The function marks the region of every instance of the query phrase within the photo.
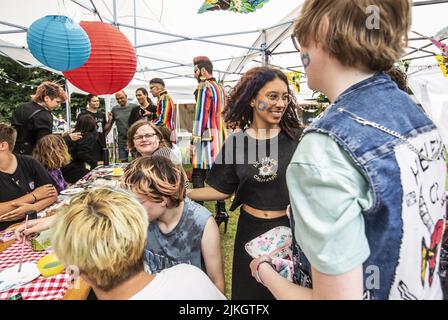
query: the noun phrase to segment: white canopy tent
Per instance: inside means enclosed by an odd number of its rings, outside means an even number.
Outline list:
[[[196,86],[193,71],[192,58],[198,55],[207,55],[213,61],[215,68],[215,76],[231,87],[244,71],[253,66],[268,62],[285,70],[303,70],[299,56],[289,39],[291,32],[293,20],[298,16],[303,0],[271,0],[261,9],[249,14],[242,14],[224,11],[215,11],[197,15],[197,11],[204,0],[24,0],[6,1],[1,2],[0,21],[0,54],[6,55],[29,67],[40,65],[31,55],[26,47],[26,30],[32,22],[46,15],[55,14],[65,15],[78,22],[83,20],[108,22],[117,26],[130,40],[136,49],[138,60],[137,71],[134,78],[126,90],[132,98],[136,87],[148,86],[148,81],[154,77],[164,78],[168,90],[176,103],[189,103],[194,102],[193,92]],[[448,0],[423,0],[414,2],[412,30],[426,36],[434,36],[438,31],[447,26],[445,17],[448,10]],[[411,32],[409,46],[404,58],[412,60],[410,71],[414,79],[419,77],[419,72],[427,67],[435,67],[436,63],[433,55],[440,52],[429,40]],[[304,83],[302,87],[301,98],[310,98],[312,92]],[[448,86],[441,94],[440,99],[448,101]],[[71,86],[69,90],[81,92]]]
[[[116,25],[130,40],[135,46],[138,57],[138,65],[132,86],[146,85],[150,78],[157,77],[165,79],[167,86],[174,98],[184,101],[192,101],[194,97],[186,92],[193,92],[196,84],[192,74],[192,57],[199,55],[207,55],[213,60],[215,68],[215,76],[231,85],[248,67],[268,61],[286,70],[291,69],[298,70],[301,65],[300,59],[289,40],[293,20],[298,16],[303,0],[271,0],[261,9],[251,14],[242,14],[224,11],[215,11],[197,15],[197,11],[203,0],[38,0],[17,0],[15,1],[2,1],[0,16],[0,53],[32,66],[40,65],[26,49],[26,30],[32,22],[46,15],[55,14],[66,15],[78,22],[83,20],[108,22]],[[426,1],[414,1],[413,24],[412,30],[431,36],[447,25],[443,14],[448,11],[448,1]],[[434,46],[426,46],[430,42],[412,33],[408,58],[417,58],[436,52]],[[305,87],[305,94],[310,93]]]
[[[147,86],[148,81],[154,77],[163,78],[171,95],[177,103],[194,102],[193,92],[197,84],[193,76],[192,58],[199,55],[206,55],[213,61],[215,70],[214,74],[219,80],[229,81],[230,85],[239,78],[242,68],[251,60],[263,60],[278,41],[289,36],[292,21],[298,14],[301,1],[293,0],[270,0],[262,9],[250,14],[242,14],[218,11],[196,14],[203,0],[56,0],[19,0],[12,2],[3,2],[0,14],[0,53],[33,66],[40,65],[26,49],[26,30],[32,22],[46,15],[55,14],[65,15],[76,21],[102,21],[114,24],[127,36],[136,49],[138,60],[137,71],[130,87]],[[296,55],[296,66],[300,58]]]

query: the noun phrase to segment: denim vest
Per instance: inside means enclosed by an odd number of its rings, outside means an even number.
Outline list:
[[[365,230],[371,253],[367,261],[363,263],[364,279],[365,299],[443,299],[439,273],[440,248],[445,222],[445,191],[446,167],[441,137],[433,122],[420,110],[407,94],[398,89],[394,82],[385,74],[379,73],[347,89],[304,133],[316,132],[329,135],[342,148],[347,152],[368,182],[373,202],[368,211],[364,212]],[[294,249],[296,256],[295,282],[308,287],[312,286],[310,265],[300,248],[296,245]]]

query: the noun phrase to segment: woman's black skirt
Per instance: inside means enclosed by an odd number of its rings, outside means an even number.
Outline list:
[[[266,232],[278,226],[285,226],[290,227],[288,216],[284,216],[272,219],[264,219],[253,216],[241,208],[237,228],[234,247],[232,278],[232,300],[275,300],[274,296],[263,285],[259,283],[252,277],[249,265],[253,258],[246,252],[244,247],[246,243]]]

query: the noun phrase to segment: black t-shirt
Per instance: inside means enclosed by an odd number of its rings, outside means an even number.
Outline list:
[[[235,198],[230,208],[231,212],[244,203],[258,210],[285,210],[289,203],[289,196],[286,181],[286,170],[299,142],[300,132],[295,135],[294,139],[289,138],[283,131],[278,136],[268,140],[257,140],[242,131],[230,136],[226,141],[208,175],[206,181],[208,185],[225,194],[235,194]]]
[[[64,136],[64,140],[68,146],[70,154],[72,158],[71,162],[66,166],[61,169],[64,178],[67,182],[72,183],[76,182],[90,171],[86,168],[86,163],[90,166],[90,170],[97,166],[97,161],[93,154],[93,150],[96,140],[96,136],[91,133],[83,133],[82,139],[76,141],[72,141],[68,136]]]
[[[137,106],[132,109],[128,121],[129,127],[134,123],[144,118],[143,115],[143,111],[141,107]],[[157,106],[154,105],[150,103],[146,108],[145,110],[150,111],[151,115],[147,117],[149,121],[151,121],[157,118]]]
[[[83,115],[87,114],[93,117],[97,125],[98,138],[93,149],[93,154],[94,158],[98,161],[104,161],[103,150],[106,146],[106,142],[105,127],[106,123],[107,123],[105,114],[103,112],[99,111],[96,113],[91,112],[87,110],[85,110],[78,115],[78,119],[81,115]]]
[[[28,156],[19,155],[15,155],[17,159],[17,170],[12,174],[5,173],[0,171],[0,202],[7,202],[21,197],[31,192],[38,187],[48,184],[55,184],[44,167],[37,161]],[[18,222],[17,220],[12,222],[0,222],[0,230],[8,227],[8,226]]]
[[[37,143],[38,140],[44,136],[52,133],[53,121],[51,113],[40,105],[34,102],[28,102],[18,107],[14,112],[11,121],[12,126],[18,131],[16,146],[14,150],[15,153],[21,153],[31,155],[32,151]]]

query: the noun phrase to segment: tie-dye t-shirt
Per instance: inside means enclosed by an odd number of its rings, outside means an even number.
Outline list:
[[[148,231],[148,237],[144,255],[145,265],[145,270],[150,273],[154,274],[178,264],[184,263],[193,265],[204,270],[201,253],[201,241],[206,224],[211,215],[210,211],[204,207],[186,198],[184,204],[182,216],[177,226],[169,233],[162,233],[158,225],[157,221],[151,222]]]

